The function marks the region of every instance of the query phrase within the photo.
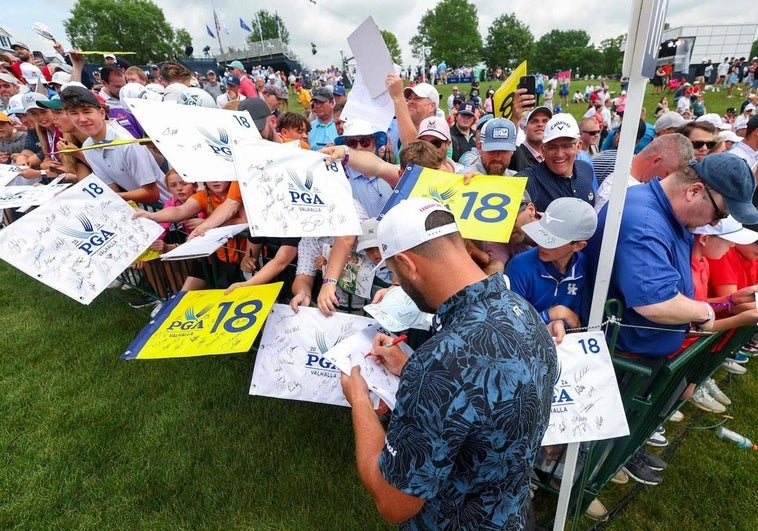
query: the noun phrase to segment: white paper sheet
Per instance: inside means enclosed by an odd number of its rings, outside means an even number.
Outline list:
[[[143,218],[131,219],[135,210],[95,176],[91,176],[75,184],[52,199],[0,231],[0,257],[30,276],[83,304],[88,304],[100,293],[150,245],[164,230],[159,224]]]
[[[371,98],[376,98],[387,91],[385,82],[387,75],[393,72],[393,63],[388,49],[382,37],[379,29],[372,16],[369,16],[347,39],[352,52],[359,67]]]
[[[223,226],[207,230],[204,236],[197,237],[160,256],[163,261],[178,260],[208,256],[224,245],[230,239],[248,228],[247,224],[234,224],[236,225]]]

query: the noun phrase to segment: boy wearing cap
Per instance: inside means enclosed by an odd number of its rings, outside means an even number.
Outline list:
[[[469,257],[452,214],[440,204],[425,198],[410,198],[393,207],[379,223],[377,234],[380,250],[395,279],[422,311],[436,312],[437,332],[408,359],[397,346],[385,346],[392,338],[378,333],[371,354],[400,378],[396,405],[386,433],[378,420],[358,366],[342,378],[343,391],[352,408],[358,473],[383,517],[410,529],[523,529],[529,525],[529,476],[548,422],[551,396],[557,373],[555,348],[548,332],[531,306],[519,296],[508,290],[501,275],[486,276]]]
[[[153,157],[145,147],[138,144],[128,144],[97,149],[90,149],[83,152],[88,165],[92,168],[92,172],[124,199],[142,203],[164,202],[171,197],[164,183],[164,175]],[[72,86],[63,90],[61,96],[64,109],[75,126],[89,137],[83,142],[83,147],[118,139],[133,139],[132,135],[114,121],[107,120],[106,113],[94,93],[82,87]]]
[[[585,248],[590,237],[594,234],[597,224],[597,216],[592,206],[578,198],[559,198],[550,203],[540,220],[522,226],[521,230],[536,243],[537,247],[518,254],[509,261],[506,270],[512,290],[522,296],[534,306],[546,324],[555,321],[562,321],[571,328],[580,327],[579,315],[587,281],[586,274],[586,258],[580,251]]]

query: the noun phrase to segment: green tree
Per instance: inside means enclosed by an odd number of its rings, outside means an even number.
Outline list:
[[[252,30],[247,37],[247,42],[252,44],[258,42],[262,39],[264,40],[273,39],[281,39],[284,44],[289,44],[290,40],[289,32],[283,20],[279,17],[277,13],[273,14],[267,10],[263,9],[257,12],[251,22],[250,26]]]
[[[175,31],[166,20],[162,9],[150,0],[78,0],[71,10],[71,17],[63,22],[66,33],[73,47],[82,50],[130,51],[137,54],[128,58],[131,63],[142,64],[173,58],[175,49]]]
[[[392,60],[395,64],[402,65],[402,56],[398,41],[395,35],[391,31],[385,30],[380,30],[383,39],[389,51]]]
[[[590,43],[590,36],[585,30],[559,30],[555,29],[544,35],[536,42],[534,53],[534,69],[549,75],[559,71],[578,67],[584,72],[590,72],[584,69],[585,65],[574,64],[578,57],[591,57],[592,53],[582,52],[582,49],[591,48],[598,52]],[[590,71],[597,69],[596,64]]]
[[[751,49],[750,56],[750,60],[754,57],[758,57],[758,40],[757,40],[753,42]]]
[[[534,37],[529,27],[516,18],[514,13],[502,15],[495,20],[489,28],[483,51],[484,60],[490,70],[499,67],[514,68],[524,60],[530,61],[534,45]]]
[[[424,49],[428,48],[430,52],[429,60],[438,61],[444,61],[451,66],[460,66],[467,65],[472,66],[481,60],[482,38],[478,31],[478,17],[476,7],[467,0],[442,0],[432,9],[426,11],[417,27],[417,35],[412,38],[410,42],[414,56],[424,58]]]
[[[176,30],[172,47],[175,55],[182,55],[185,53],[185,49],[189,46],[192,46],[192,40],[191,36],[187,30],[182,28]]]
[[[621,51],[621,45],[626,38],[625,34],[616,37],[603,40],[599,46],[599,50],[603,57],[602,62],[602,71],[597,73],[612,75],[621,71],[624,56],[624,52]]]

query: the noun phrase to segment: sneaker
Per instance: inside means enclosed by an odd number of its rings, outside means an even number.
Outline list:
[[[123,284],[120,280],[116,279],[115,279],[106,287],[108,288],[112,288],[117,289],[122,287],[124,285]]]
[[[668,420],[676,423],[680,422],[684,419],[684,415],[680,412],[682,411],[677,410],[670,416]]]
[[[732,357],[726,358],[727,361],[730,360],[735,362],[739,364],[744,364],[748,362],[750,358],[750,357],[744,354],[738,353],[736,353],[731,356]]]
[[[756,340],[752,339],[742,347],[742,350],[753,353],[758,353],[758,343]]]
[[[646,485],[656,486],[661,483],[663,478],[655,471],[646,465],[638,453],[631,458],[631,459],[622,469],[626,474],[637,482]]]
[[[742,375],[746,373],[747,369],[731,359],[728,358],[722,363],[721,368],[725,370],[726,372],[737,375]]]
[[[156,317],[159,312],[160,312],[164,305],[165,304],[161,301],[157,301],[157,303],[153,309],[150,314],[151,319],[152,318]]]
[[[714,399],[723,405],[728,407],[732,403],[728,396],[718,387],[714,379],[710,378],[704,381],[702,385]]]
[[[645,443],[649,445],[655,447],[664,447],[668,445],[668,440],[660,433],[656,430]]]
[[[758,356],[758,350],[753,351],[753,350],[748,351],[743,347],[738,353],[749,357],[754,357]]]
[[[629,479],[629,477],[627,473],[622,470],[619,470],[613,477],[610,481],[615,484],[624,484],[628,483]]]
[[[667,463],[662,459],[654,454],[650,453],[643,449],[638,452],[639,456],[644,463],[654,471],[661,471],[666,469]]]
[[[596,498],[592,500],[586,511],[585,514],[589,519],[600,521],[605,521],[609,519],[608,511],[604,505]]]
[[[143,297],[130,302],[129,301],[129,305],[133,308],[137,309],[138,308],[143,308],[153,306],[160,301],[152,297]]]
[[[689,400],[697,407],[702,410],[714,413],[723,413],[727,410],[721,403],[712,397],[707,389],[704,385],[702,385],[697,387],[695,391]]]

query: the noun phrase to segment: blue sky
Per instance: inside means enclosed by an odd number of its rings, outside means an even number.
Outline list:
[[[291,33],[291,47],[311,68],[338,63],[340,49],[350,56],[346,38],[368,15],[373,15],[380,28],[392,31],[400,42],[405,64],[412,62],[408,40],[415,34],[419,22],[425,11],[436,5],[429,1],[385,0],[381,3],[356,2],[352,0],[316,0],[315,5],[308,0],[282,0],[251,3],[245,0],[212,0],[221,23],[230,30],[228,36],[222,29],[222,45],[242,48],[247,33],[239,27],[239,17],[249,22],[256,9],[277,10]],[[536,38],[553,29],[583,29],[589,32],[594,43],[628,32],[631,1],[583,0],[577,2],[566,0],[474,0],[480,19],[479,29],[483,36],[493,19],[504,13],[512,12],[530,27]],[[32,48],[52,54],[52,48],[30,28],[34,22],[42,22],[51,27],[56,37],[68,48],[62,21],[69,17],[76,0],[32,0],[25,2],[3,2],[2,25],[15,39],[24,41]],[[753,0],[731,0],[725,4],[708,0],[670,0],[667,19],[671,25],[757,23],[758,19],[758,3]],[[193,44],[197,54],[206,44],[217,49],[218,43],[206,35],[205,25],[213,26],[211,0],[155,0],[173,26],[186,28],[193,37]],[[310,42],[317,43],[319,52],[315,57],[310,54]]]

